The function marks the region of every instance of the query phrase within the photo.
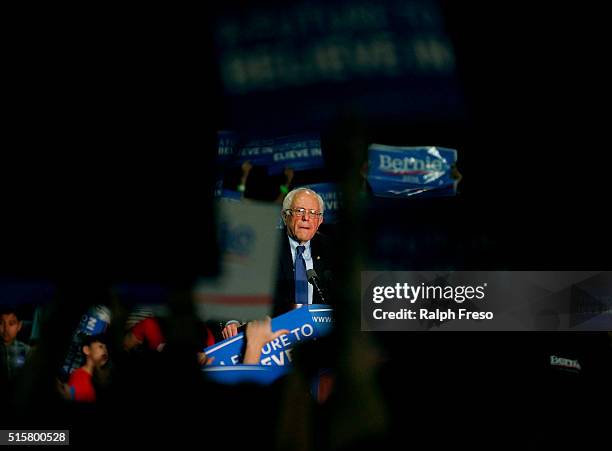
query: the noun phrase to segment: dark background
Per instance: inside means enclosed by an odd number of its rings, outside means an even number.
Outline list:
[[[133,269],[158,276],[167,272],[163,262],[175,252],[188,251],[193,272],[215,272],[215,258],[198,258],[215,251],[211,240],[210,189],[216,130],[228,125],[209,24],[214,10],[171,10],[150,8],[114,11],[35,10],[6,12],[12,23],[8,29],[2,166],[2,272],[31,274],[80,271],[131,276]],[[446,203],[443,214],[457,235],[485,232],[496,253],[484,265],[516,265],[550,269],[602,268],[610,252],[610,238],[603,215],[609,192],[606,158],[606,129],[600,109],[607,95],[602,66],[600,14],[590,7],[504,3],[493,6],[441,3],[449,34],[455,46],[459,79],[466,95],[466,116],[453,121],[367,123],[370,141],[389,143],[434,143],[459,149],[459,166],[464,176],[461,198]],[[415,214],[405,220],[414,224]]]
[[[10,26],[5,29],[3,134],[0,167],[0,274],[6,277],[51,278],[65,283],[77,279],[98,286],[110,280],[151,280],[183,285],[196,275],[214,274],[218,269],[212,202],[216,130],[227,126],[228,116],[216,65],[210,25],[215,11],[145,6],[137,9],[33,9],[2,14]],[[606,269],[612,244],[606,212],[609,202],[608,127],[604,121],[607,92],[603,67],[603,14],[592,6],[501,2],[485,4],[444,1],[441,5],[456,52],[458,75],[466,96],[466,116],[452,121],[395,121],[367,124],[370,140],[387,144],[430,143],[459,149],[459,167],[464,176],[459,197],[404,205],[392,201],[375,203],[367,222],[368,242],[375,242],[370,262],[388,269],[435,266],[488,269]],[[481,410],[493,409],[503,417],[486,417],[486,424],[501,427],[511,407],[525,408],[533,400],[550,409],[550,398],[564,406],[569,424],[575,419],[576,405],[563,404],[583,393],[585,385],[562,385],[556,391],[531,364],[559,343],[532,335],[457,335],[411,336],[377,337],[389,354],[397,356],[382,371],[386,399],[390,400],[394,434],[400,439],[407,418],[428,429],[440,424],[435,415],[460,416],[475,397]],[[418,389],[416,395],[400,390],[409,373]],[[183,406],[179,401],[164,398],[165,407]],[[186,383],[174,374],[171,383]],[[184,391],[198,384],[190,379]],[[174,418],[180,430],[183,415]],[[527,412],[536,420],[540,410]]]

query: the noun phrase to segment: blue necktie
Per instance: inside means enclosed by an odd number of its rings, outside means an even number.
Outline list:
[[[296,248],[295,269],[295,303],[300,304],[308,304],[308,284],[306,270],[306,264],[304,259],[303,254],[305,250],[305,246],[299,246]]]

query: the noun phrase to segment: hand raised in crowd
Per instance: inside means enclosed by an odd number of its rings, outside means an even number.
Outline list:
[[[222,331],[222,335],[223,339],[231,338],[232,337],[237,335],[238,331],[239,323],[235,322],[231,322],[224,327]]]
[[[294,175],[294,170],[290,167],[285,167],[284,172],[284,174],[286,178],[286,183],[284,183],[288,186],[291,185]]]
[[[243,175],[248,175],[251,170],[253,166],[250,162],[250,161],[246,160],[248,161],[243,162],[241,166],[242,171]]]
[[[262,321],[252,321],[248,323],[246,331],[247,344],[243,364],[259,364],[262,347],[271,341],[290,332],[288,330],[284,329],[272,332],[271,327],[271,318],[266,316],[266,319]]]

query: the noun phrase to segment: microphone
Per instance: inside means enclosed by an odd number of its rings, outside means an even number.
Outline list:
[[[314,269],[310,269],[306,271],[307,275],[307,278],[308,282],[312,284],[317,291],[323,303],[327,303],[325,299],[325,297],[322,290],[319,285],[319,279],[317,274],[315,270]]]

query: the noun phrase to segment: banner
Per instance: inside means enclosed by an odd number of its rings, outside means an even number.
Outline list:
[[[206,366],[203,371],[207,378],[213,382],[230,385],[242,383],[253,383],[261,385],[269,385],[281,377],[287,374],[291,371],[290,367],[286,366],[240,365],[234,366]]]
[[[320,136],[314,132],[309,134],[299,134],[269,139],[255,140],[249,140],[238,149],[236,163],[241,164],[245,161],[249,161],[254,165],[267,167],[270,175],[279,174],[283,172],[285,168],[290,167],[295,171],[299,171],[322,168],[324,164],[322,153]]]
[[[225,169],[231,165],[235,157],[236,149],[239,140],[239,136],[236,132],[230,131],[218,131],[217,134],[218,142],[216,168],[215,197],[225,197],[223,187],[223,183],[225,175]]]
[[[431,146],[427,147],[401,147],[372,144],[369,149],[368,168],[368,181],[375,195],[383,197],[397,197],[455,195],[455,181],[452,177],[452,169],[457,160],[457,150]]]
[[[275,233],[278,215],[278,206],[254,202],[244,203],[221,199],[216,204],[218,216],[218,239],[221,255],[221,274],[215,279],[200,279],[193,290],[198,315],[203,319],[227,320],[231,319],[260,318],[271,313],[272,295],[276,278],[279,255],[279,234]]]
[[[290,365],[292,359],[291,352],[297,344],[326,336],[331,332],[333,324],[332,307],[322,304],[312,304],[296,309],[272,319],[271,326],[272,331],[283,329],[289,330],[289,334],[284,335],[274,340],[263,347],[260,363],[264,366],[276,366],[285,367]],[[243,332],[235,336],[204,349],[204,353],[209,357],[216,358],[206,369],[218,366],[228,366],[241,365],[245,342]]]
[[[236,158],[233,163],[240,166],[243,162],[248,161],[255,166],[264,166],[268,167],[272,165],[273,161],[274,145],[274,138],[269,139],[262,139],[248,140],[239,147],[236,152]]]
[[[301,171],[322,168],[324,164],[321,147],[321,142],[318,134],[302,134],[278,138],[275,141],[272,165],[269,168],[269,174],[275,174],[282,173],[286,167],[290,167],[295,171]]]

